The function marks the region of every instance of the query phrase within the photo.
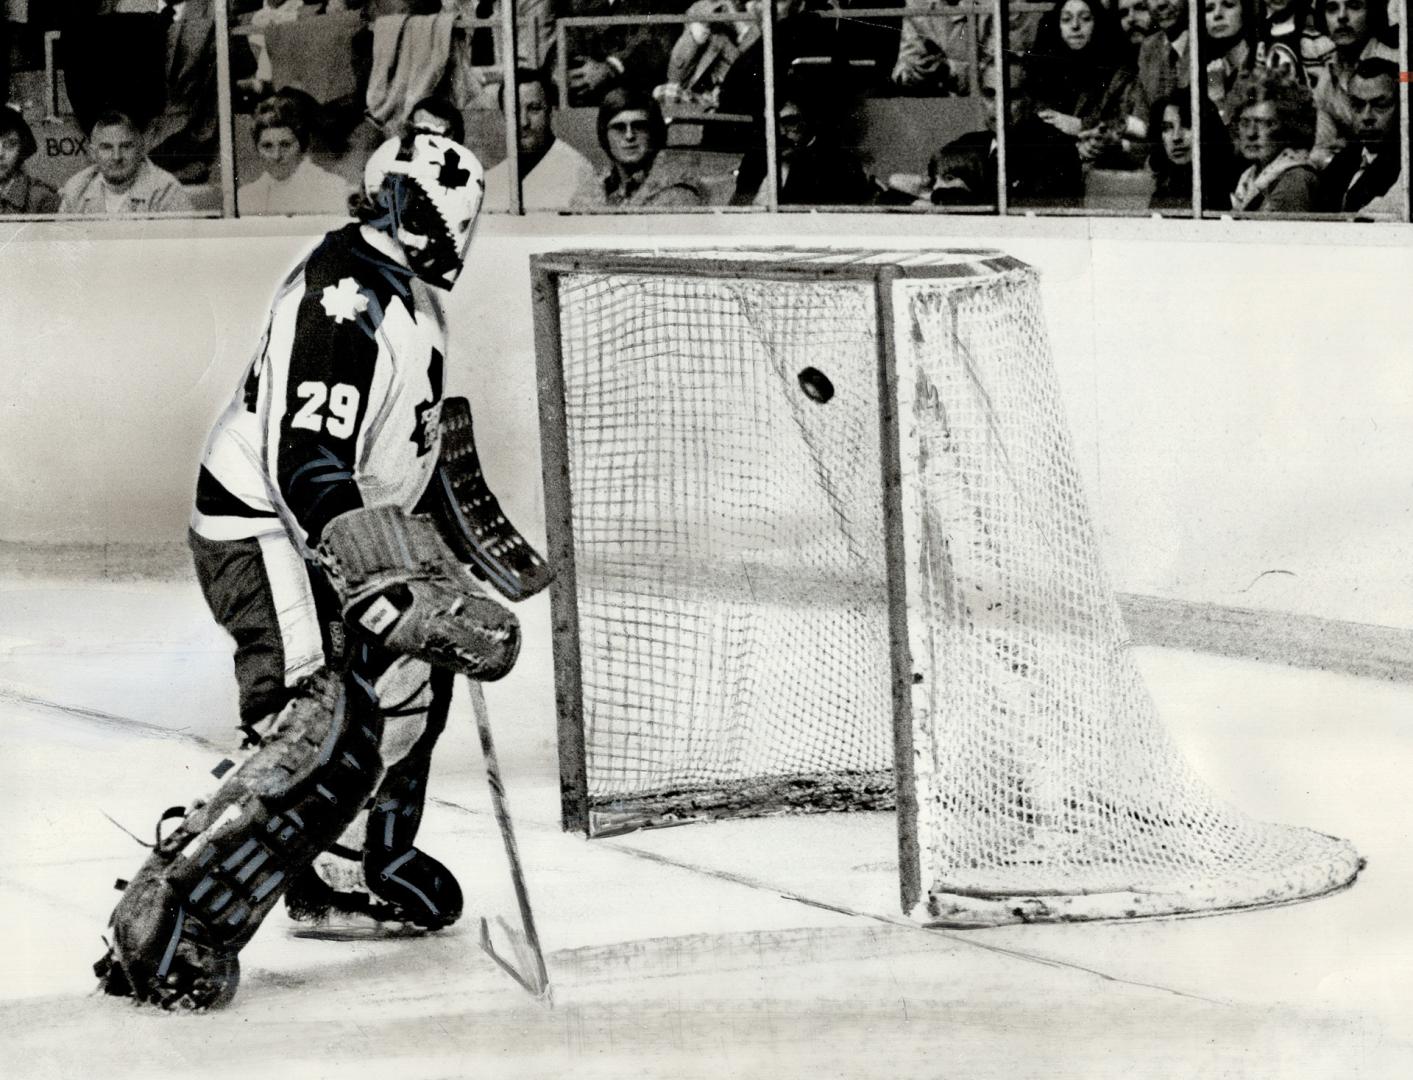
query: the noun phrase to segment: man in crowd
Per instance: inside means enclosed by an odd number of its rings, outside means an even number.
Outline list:
[[[1008,207],[1077,207],[1083,200],[1083,177],[1075,142],[1038,118],[1034,102],[1027,93],[1025,67],[1019,57],[1007,61],[1006,183]],[[932,182],[931,201],[937,205],[993,206],[997,201],[999,164],[997,91],[1000,77],[994,64],[982,68],[980,79],[986,129],[967,133],[940,149],[928,166]]]
[[[681,31],[681,26],[673,24],[613,24],[580,26],[568,29],[565,35],[567,54],[568,104],[578,106],[599,104],[605,93],[614,88],[651,89],[663,81],[672,45]],[[688,5],[682,0],[550,0],[549,7],[554,20],[575,17],[618,17],[680,14]]]
[[[218,152],[218,113],[216,79],[216,38],[213,0],[115,0],[109,9],[118,14],[154,12],[168,21],[165,77],[166,109],[154,120],[150,134],[151,158],[186,183],[203,183],[208,177]]]
[[[1149,0],[1116,0],[1115,8],[1120,34],[1132,47],[1139,48],[1155,28]]]
[[[1361,60],[1349,83],[1347,91],[1357,140],[1338,152],[1321,174],[1319,191],[1323,209],[1333,212],[1354,212],[1404,214],[1398,183],[1401,165],[1399,130],[1399,72],[1396,63],[1380,58]]]
[[[1149,0],[1154,31],[1140,45],[1138,55],[1138,72],[1137,101],[1138,115],[1145,115],[1155,102],[1188,85],[1190,80],[1189,58],[1188,0]]]
[[[89,152],[94,162],[71,177],[61,188],[59,214],[108,214],[192,212],[193,206],[181,184],[173,175],[153,164],[147,156],[144,132],[131,117],[119,111],[105,111],[98,116],[89,133]]]
[[[777,135],[779,203],[783,205],[867,205],[878,201],[880,192],[857,153],[839,143],[829,130],[823,130],[816,110],[811,108],[805,95],[797,93],[784,98],[777,109]],[[732,203],[739,205],[766,205],[768,194],[765,184],[764,150],[754,148],[745,157],[738,172],[736,193]]]
[[[597,120],[599,142],[611,164],[609,171],[575,193],[573,208],[584,210],[637,207],[674,208],[707,206],[707,193],[700,179],[689,172],[683,165],[662,154],[666,144],[666,125],[660,106],[649,92],[622,88],[608,91],[600,105]]]
[[[898,51],[891,75],[893,83],[914,93],[970,95],[973,77],[980,77],[973,70],[973,62],[978,60],[983,68],[994,61],[997,46],[994,19],[990,5],[982,0],[929,0],[927,13],[910,15],[903,19]],[[1006,27],[1006,39],[1001,45],[1009,52],[1023,54],[1031,50],[1044,10],[1025,10],[1009,12]]]
[[[557,87],[542,71],[521,67],[515,73],[518,102],[517,146],[523,209],[533,211],[567,209],[576,191],[594,182],[594,169],[588,158],[554,134],[553,115],[559,101]],[[486,206],[492,210],[509,211],[512,161],[506,159],[486,172]],[[504,108],[504,90],[502,86],[501,99]]]

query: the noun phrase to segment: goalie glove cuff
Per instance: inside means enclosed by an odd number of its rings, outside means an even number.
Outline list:
[[[352,510],[329,522],[318,555],[340,595],[344,617],[352,625],[398,655],[406,655],[486,682],[499,678],[511,669],[519,651],[519,623],[512,614],[481,593],[468,571],[454,558],[432,521],[390,506]]]

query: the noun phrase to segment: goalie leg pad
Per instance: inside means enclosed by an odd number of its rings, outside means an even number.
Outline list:
[[[433,668],[427,678],[427,707],[417,716],[399,720],[388,719],[382,754],[389,764],[364,822],[358,822],[286,893],[286,906],[293,919],[310,922],[322,921],[333,913],[368,916],[379,921],[409,923],[431,931],[454,923],[464,909],[461,889],[450,869],[414,846],[423,814],[429,770],[434,750],[447,722],[454,678],[450,672]],[[409,726],[400,740],[393,730],[395,725]],[[354,844],[358,852],[341,846]]]
[[[389,765],[370,810],[364,844],[363,869],[371,893],[392,905],[404,919],[431,930],[455,923],[464,908],[461,889],[450,869],[413,846],[423,815],[428,777],[434,749],[447,721],[454,683],[452,672],[434,668],[430,677],[431,700],[422,731],[407,753]]]
[[[370,686],[353,675],[348,682],[323,672],[308,683],[282,712],[273,733],[249,759],[229,776],[209,801],[193,809],[169,836],[162,839],[125,890],[110,920],[112,939],[109,954],[95,966],[103,989],[166,1007],[206,1008],[222,1004],[234,993],[237,957],[289,883],[359,812],[383,769],[378,748],[382,724]]]

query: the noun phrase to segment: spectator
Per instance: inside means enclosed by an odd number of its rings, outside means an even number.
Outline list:
[[[1082,160],[1089,165],[1103,168],[1132,170],[1141,168],[1149,151],[1149,114],[1138,78],[1138,63],[1142,46],[1155,32],[1149,0],[1117,0],[1114,9],[1116,66],[1100,100],[1095,118],[1090,118],[1079,136],[1078,149]]]
[[[282,90],[270,95],[257,104],[254,113],[253,140],[264,170],[259,178],[240,186],[237,193],[238,212],[243,215],[307,214],[346,214],[354,187],[340,176],[320,168],[309,159],[311,117],[317,103],[299,90]]]
[[[1380,57],[1360,61],[1346,89],[1353,114],[1356,141],[1339,151],[1320,176],[1320,201],[1323,209],[1333,212],[1354,212],[1403,214],[1401,189],[1398,184],[1401,168],[1399,128],[1399,66]]]
[[[1082,162],[1107,168],[1136,169],[1142,166],[1146,133],[1136,70],[1137,52],[1118,32],[1118,22],[1094,0],[1061,0],[1044,16],[1028,64],[1035,77],[1031,80],[1039,118],[1073,140]]]
[[[465,145],[463,114],[451,102],[439,97],[427,97],[417,101],[409,112],[407,127],[413,131],[444,136],[459,144]]]
[[[1379,0],[1317,0],[1316,27],[1330,38],[1334,45],[1334,53],[1318,77],[1314,90],[1317,122],[1313,161],[1322,166],[1347,144],[1357,141],[1348,87],[1358,63],[1364,59],[1382,59],[1399,63],[1397,34],[1390,29],[1386,6]]]
[[[897,57],[891,79],[898,86],[914,92],[932,95],[970,95],[975,75],[974,65],[994,62],[996,51],[994,20],[989,4],[969,2],[965,0],[928,0],[929,14],[907,16],[903,20]],[[1007,50],[1013,53],[1024,54],[1032,49],[1043,14],[1037,11],[1010,12],[1007,24]]]
[[[1311,14],[1312,0],[1265,0],[1263,25],[1260,37],[1267,47],[1266,64],[1300,74],[1313,87],[1321,69],[1327,64],[1334,51],[1334,43],[1313,24]]]
[[[1147,128],[1154,133],[1149,162],[1156,184],[1149,208],[1160,210],[1192,210],[1194,138],[1191,120],[1191,94],[1183,89],[1155,102]],[[1235,153],[1226,128],[1212,103],[1204,98],[1202,102],[1202,140],[1200,158],[1203,210],[1219,211],[1230,209],[1230,197],[1236,178]]]
[[[1257,65],[1256,37],[1258,29],[1252,0],[1205,0],[1201,57],[1204,64],[1206,96],[1216,105],[1224,121],[1229,121],[1231,116],[1229,98],[1239,78]]]
[[[592,164],[577,150],[554,134],[553,115],[559,100],[556,85],[540,70],[519,67],[515,73],[518,103],[517,147],[523,209],[540,211],[567,209],[576,192],[592,185],[596,180]],[[485,205],[492,210],[509,210],[512,161],[506,159],[485,173]]]
[[[1149,0],[1116,0],[1114,11],[1117,18],[1119,35],[1121,39],[1128,42],[1135,68],[1137,53],[1142,44],[1156,29]]]
[[[1309,156],[1316,124],[1310,89],[1281,72],[1259,66],[1239,79],[1232,93],[1237,152],[1249,165],[1237,180],[1231,203],[1233,209],[1246,212],[1305,213],[1316,209],[1318,178]]]
[[[151,160],[187,183],[204,183],[208,178],[218,150],[218,112],[216,82],[216,45],[214,0],[115,0],[111,8],[115,13],[157,13],[170,21],[166,50],[166,109],[153,123],[148,134]]]
[[[670,53],[665,81],[654,90],[655,95],[665,105],[681,103],[711,110],[719,106],[720,89],[728,73],[743,51],[751,47],[761,36],[760,24],[752,17],[741,20],[742,15],[753,16],[760,6],[757,0],[695,0],[686,12],[703,20],[685,25]]]
[[[28,124],[20,112],[9,106],[0,106],[0,214],[52,214],[58,209],[58,195],[53,187],[29,175],[23,166],[37,150],[36,140]]]
[[[680,32],[680,26],[669,24],[640,24],[576,27],[566,30],[568,103],[575,106],[598,104],[609,89],[626,88],[650,90],[663,82],[672,45]],[[685,0],[550,0],[550,11],[555,21],[563,18],[679,14],[686,6]]]
[[[95,163],[80,170],[61,187],[59,212],[67,214],[100,214],[115,215],[133,213],[192,212],[192,204],[181,184],[174,176],[151,162],[147,156],[145,133],[129,116],[117,111],[105,111],[99,115],[89,133],[88,149]]]
[[[834,91],[843,92],[850,88],[853,80],[846,55],[835,53],[834,32],[839,21],[822,19],[812,14],[811,4],[816,0],[773,0],[774,10],[773,41],[774,74],[777,102],[796,89],[800,73],[795,62],[806,57],[828,57],[830,66],[821,73]],[[725,76],[718,94],[720,112],[747,115],[763,119],[765,62],[763,38],[758,38],[744,48]],[[750,0],[749,10],[764,11],[764,0]]]
[[[1007,200],[1010,207],[1074,207],[1082,202],[1083,180],[1075,142],[1036,116],[1036,105],[1028,93],[1026,68],[1020,60],[1011,60],[1007,65],[1007,102],[1006,153]],[[982,67],[980,89],[985,106],[983,130],[967,133],[942,148],[928,165],[932,183],[931,202],[940,206],[995,205],[998,191],[997,92],[999,81],[995,64]]]
[[[1100,109],[1119,64],[1115,27],[1107,11],[1095,0],[1059,0],[1043,18],[1034,45],[1026,60],[1027,85],[1039,118],[1073,140],[1099,119]]]
[[[255,60],[255,70],[250,76],[237,80],[237,87],[255,96],[266,94],[274,87],[274,78],[263,33],[253,33],[246,38]],[[250,15],[248,25],[257,30],[283,25],[296,21],[303,12],[304,0],[261,0],[260,6]]]
[[[1137,106],[1140,115],[1146,115],[1154,103],[1178,90],[1188,88],[1190,81],[1189,60],[1190,38],[1188,26],[1188,0],[1149,0],[1155,31],[1140,46],[1138,55]]]
[[[787,97],[780,105],[777,116],[777,136],[779,204],[824,206],[865,205],[875,202],[880,191],[855,152],[836,144],[822,133],[814,115],[805,102],[796,97]],[[766,205],[764,150],[753,148],[740,165],[733,205]]]
[[[933,0],[931,13],[906,16],[902,24],[898,54],[891,76],[895,85],[911,91],[933,95],[965,95],[970,93],[973,61],[978,57],[978,48],[972,34],[976,21],[971,4],[956,0]]]
[[[606,174],[594,178],[577,192],[570,203],[575,210],[626,207],[675,208],[704,206],[709,201],[701,181],[661,154],[666,142],[666,125],[659,105],[649,92],[617,87],[605,94],[598,110],[597,129],[599,142],[609,159],[610,167]]]

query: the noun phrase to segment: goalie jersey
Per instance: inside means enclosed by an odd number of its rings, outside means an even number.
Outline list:
[[[439,459],[446,330],[438,296],[394,256],[395,245],[376,230],[353,224],[330,233],[285,279],[273,303],[263,337],[241,386],[211,434],[199,473],[192,529],[215,542],[286,532],[311,550],[330,519],[360,506],[395,505],[410,512],[425,492]]]

